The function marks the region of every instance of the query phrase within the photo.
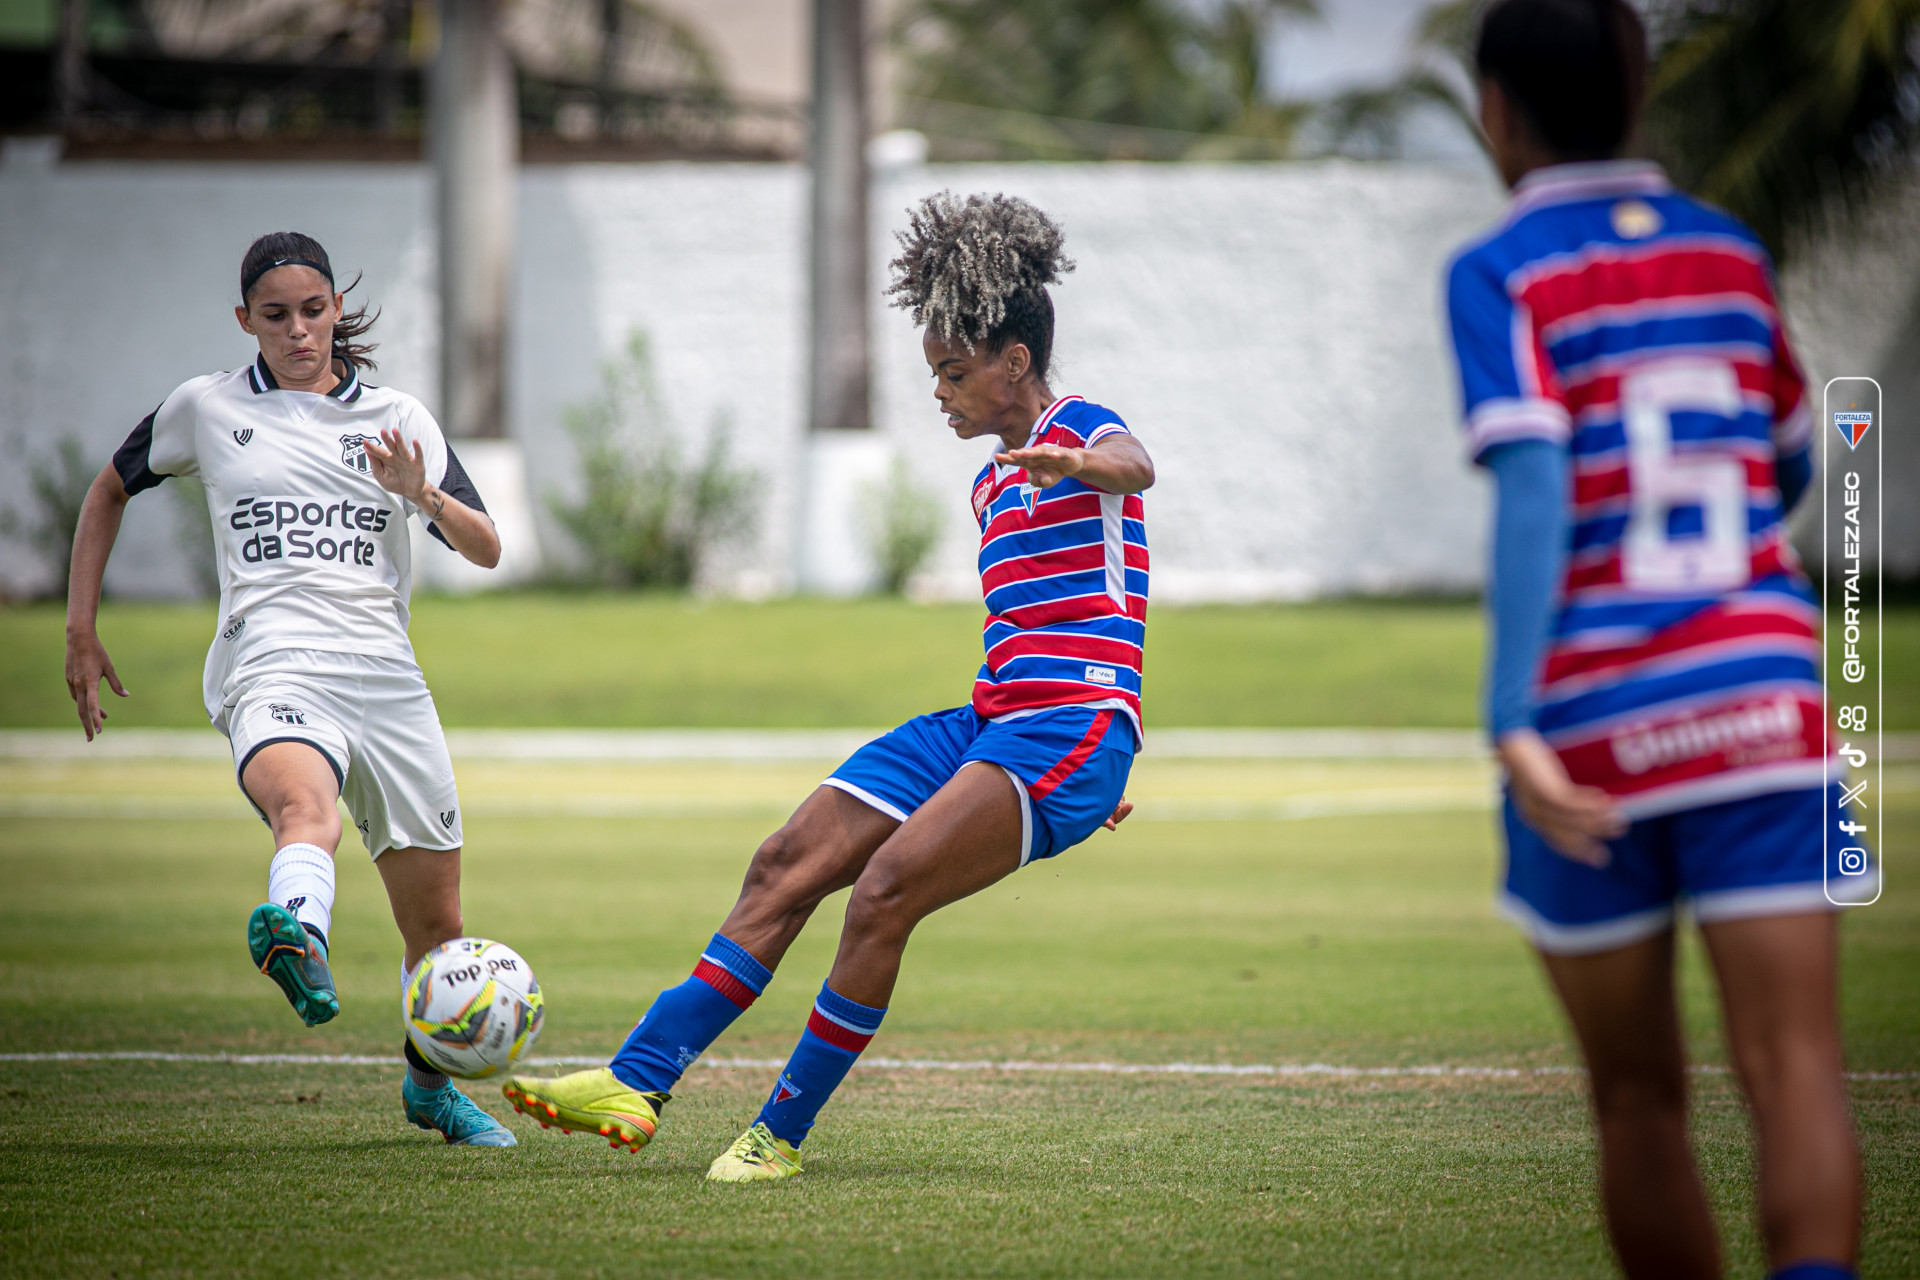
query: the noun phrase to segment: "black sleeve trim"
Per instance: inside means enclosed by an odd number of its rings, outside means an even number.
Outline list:
[[[486,514],[487,508],[449,443],[447,450],[447,466],[443,480],[438,487],[449,496],[478,512]],[[430,522],[427,527],[430,534],[451,549],[451,544],[436,523]]]
[[[113,464],[129,497],[157,486],[167,477],[153,472],[150,467],[150,456],[153,426],[158,408],[139,423],[113,456]]]

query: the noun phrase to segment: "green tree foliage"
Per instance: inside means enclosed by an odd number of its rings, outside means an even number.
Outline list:
[[[908,9],[896,33],[906,67],[905,116],[944,152],[1024,158],[1221,158],[1285,155],[1301,109],[1268,99],[1263,83],[1277,17],[1316,13],[1316,0],[1226,0],[1208,5],[1176,0],[921,0]]]
[[[1862,208],[1920,141],[1920,0],[1653,0],[1645,7],[1654,57],[1641,142],[1684,188],[1727,209],[1758,231],[1779,258],[1787,255],[1795,233],[1817,230],[1831,214]],[[1392,154],[1407,113],[1424,104],[1439,104],[1478,137],[1471,43],[1486,0],[1445,0],[1425,11],[1406,72],[1390,84],[1343,95],[1324,104],[1317,121],[1335,149],[1360,154]]]
[[[696,462],[688,461],[660,403],[646,336],[636,331],[623,355],[606,366],[601,393],[588,403],[568,410],[566,421],[581,463],[583,497],[576,503],[549,494],[549,508],[583,551],[594,582],[617,588],[686,588],[694,583],[709,553],[752,532],[757,473],[735,466],[729,456],[729,436],[724,419],[716,417],[703,456]]]
[[[1472,48],[1479,16],[1487,0],[1443,0],[1424,11],[1416,27],[1405,71],[1387,83],[1340,92],[1317,105],[1311,124],[1320,143],[1327,151],[1367,158],[1397,155],[1408,116],[1424,108],[1437,107],[1484,147],[1477,121],[1477,94],[1472,67]]]
[[[1920,135],[1920,0],[1668,0],[1652,14],[1661,53],[1650,87],[1647,139],[1682,186],[1726,208],[1754,228],[1779,256],[1787,251],[1794,233],[1815,229],[1833,212],[1863,206]]]
[[[885,481],[873,485],[864,496],[869,537],[880,571],[882,592],[891,595],[903,594],[912,575],[917,572],[938,544],[941,524],[938,500],[915,481],[904,460],[896,458]]]
[[[31,501],[25,512],[0,511],[0,532],[21,534],[58,578],[49,595],[64,595],[79,515],[88,491],[97,472],[79,439],[68,435],[57,441],[50,455],[37,456],[28,467],[28,485]]]

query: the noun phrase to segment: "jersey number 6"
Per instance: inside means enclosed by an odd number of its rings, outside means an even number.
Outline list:
[[[1747,584],[1750,574],[1746,468],[1739,459],[1715,452],[1711,442],[1683,453],[1674,448],[1674,416],[1682,413],[1736,420],[1742,409],[1740,389],[1732,366],[1712,360],[1673,360],[1644,365],[1623,377],[1621,391],[1631,493],[1629,517],[1622,543],[1622,577],[1628,587],[1654,591],[1717,592]]]

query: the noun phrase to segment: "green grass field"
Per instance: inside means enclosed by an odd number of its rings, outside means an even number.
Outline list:
[[[1586,1108],[1566,1036],[1525,948],[1488,905],[1495,860],[1484,766],[1474,763],[1190,763],[1146,757],[1135,772],[1136,819],[939,915],[921,929],[873,1059],[1501,1068],[1515,1075],[1135,1075],[1083,1071],[856,1069],[807,1144],[808,1173],[780,1186],[708,1188],[700,1173],[751,1117],[773,1074],[766,1066],[697,1066],[682,1086],[656,1144],[639,1158],[510,1118],[523,1144],[511,1152],[451,1150],[400,1121],[397,1065],[8,1061],[0,1094],[0,1276],[989,1276],[1605,1277],[1614,1274],[1595,1213]],[[0,1044],[8,1054],[74,1050],[396,1055],[398,944],[371,868],[344,850],[334,940],[345,1011],[330,1027],[305,1031],[245,958],[242,923],[261,890],[268,843],[218,762],[0,762]],[[658,988],[679,980],[732,898],[748,852],[820,773],[811,766],[510,766],[460,762],[467,813],[466,924],[517,945],[537,967],[551,1004],[542,1055],[607,1054]],[[1920,874],[1920,769],[1889,775],[1887,899],[1845,923],[1845,1019],[1852,1068],[1899,1075],[1851,1085],[1871,1177],[1864,1275],[1920,1275],[1920,913],[1903,886]],[[1698,1076],[1696,1133],[1735,1275],[1758,1275],[1745,1118],[1725,1074]],[[717,1059],[783,1057],[831,956],[838,900],[823,908],[765,996],[715,1049]],[[1431,798],[1432,811],[1286,821],[1225,820],[1246,806],[1304,794],[1367,805],[1412,792]],[[1720,1065],[1710,986],[1690,943],[1683,987],[1698,1060]],[[625,804],[637,817],[569,816],[592,803]],[[479,1084],[473,1095],[510,1117],[496,1091]]]
[[[411,628],[416,649],[448,727],[826,727],[890,725],[918,712],[964,702],[980,658],[978,607],[913,605],[893,600],[706,602],[676,596],[525,594],[417,600]],[[1277,726],[1473,727],[1477,723],[1482,624],[1478,606],[1467,602],[1352,601],[1290,606],[1154,608],[1143,697],[1150,726]],[[212,605],[109,604],[102,612],[101,633],[133,698],[110,708],[116,726],[202,725],[200,673],[215,621]],[[62,680],[64,625],[61,606],[0,607],[0,727],[64,727],[75,722]],[[1920,730],[1920,606],[1887,610],[1886,729]]]
[[[415,602],[412,637],[446,723],[453,727],[826,727],[891,725],[915,713],[965,702],[980,659],[979,607],[919,606],[893,601],[703,602],[677,597],[514,594],[463,599],[425,598]],[[1146,698],[1149,721],[1160,725],[1298,725],[1469,726],[1475,723],[1480,624],[1473,605],[1355,603],[1293,607],[1162,609],[1154,613]],[[214,624],[212,605],[107,605],[101,633],[133,698],[112,708],[113,724],[130,726],[204,725],[199,676]],[[74,722],[61,677],[65,626],[60,606],[0,607],[0,727],[63,727]]]

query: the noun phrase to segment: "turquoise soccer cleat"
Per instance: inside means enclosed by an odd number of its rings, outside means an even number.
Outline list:
[[[330,970],[326,945],[317,934],[305,928],[292,913],[273,903],[263,903],[252,911],[248,927],[248,945],[255,965],[279,986],[295,1010],[308,1026],[316,1026],[331,1020],[339,1012],[339,1002]]]
[[[402,1084],[403,1107],[407,1119],[417,1127],[439,1132],[450,1145],[509,1147],[517,1145],[516,1136],[450,1083],[436,1089],[422,1088],[408,1078]]]

